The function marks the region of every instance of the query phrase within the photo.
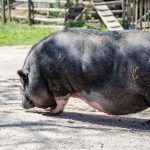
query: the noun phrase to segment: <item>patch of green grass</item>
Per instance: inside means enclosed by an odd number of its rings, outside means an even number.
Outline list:
[[[31,27],[26,24],[26,22],[22,21],[24,22],[18,23],[14,22],[12,23],[8,23],[4,25],[5,24],[0,24],[0,46],[2,46],[9,45],[7,46],[16,45],[32,45],[36,43],[44,37],[51,34],[61,30],[56,27],[57,28],[47,28],[35,27]],[[69,23],[69,27],[75,27],[87,29],[96,29],[102,31],[106,31],[108,30],[104,24],[102,23],[92,24],[94,23],[76,22],[70,21]]]
[[[89,23],[83,22],[79,21],[81,22],[75,21],[77,22],[73,21],[71,21],[68,23],[68,27],[72,27],[74,28],[78,27],[76,28],[90,29],[95,29],[101,31],[108,31],[107,27],[102,23]]]
[[[118,20],[122,27],[125,27],[125,22],[122,18],[118,18]]]
[[[29,27],[29,26],[25,24],[9,23],[5,24],[7,25],[1,24],[0,25],[0,46],[11,45],[31,45],[37,42],[44,37],[53,33],[61,29],[55,28],[49,28],[33,27]]]

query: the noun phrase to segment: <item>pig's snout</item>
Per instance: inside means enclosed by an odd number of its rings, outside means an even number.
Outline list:
[[[32,101],[27,98],[25,98],[22,103],[22,107],[25,109],[30,109],[34,107],[35,107],[35,106]]]

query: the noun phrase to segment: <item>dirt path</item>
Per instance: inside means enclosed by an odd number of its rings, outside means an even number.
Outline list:
[[[20,84],[17,76],[16,71],[21,68],[26,55],[30,47],[18,46],[13,47],[0,47],[0,150],[68,150],[150,150],[150,126],[146,123],[149,118],[150,120],[150,109],[136,114],[123,116],[108,116],[102,113],[96,111],[88,106],[83,102],[77,99],[70,100],[64,112],[61,116],[55,117],[50,116],[46,111],[39,109],[35,109],[28,111],[26,111],[20,107],[21,97],[19,90],[19,86]]]

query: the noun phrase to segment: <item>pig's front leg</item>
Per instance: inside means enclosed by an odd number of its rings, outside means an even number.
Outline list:
[[[69,100],[58,100],[56,101],[57,105],[56,108],[51,111],[53,113],[51,114],[57,115],[61,114],[63,112],[64,108],[68,101]]]

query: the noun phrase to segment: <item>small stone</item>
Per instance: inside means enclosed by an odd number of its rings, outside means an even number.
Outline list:
[[[45,109],[48,111],[51,112],[53,110],[49,107]]]
[[[75,123],[75,121],[71,120],[66,121],[69,123]]]

